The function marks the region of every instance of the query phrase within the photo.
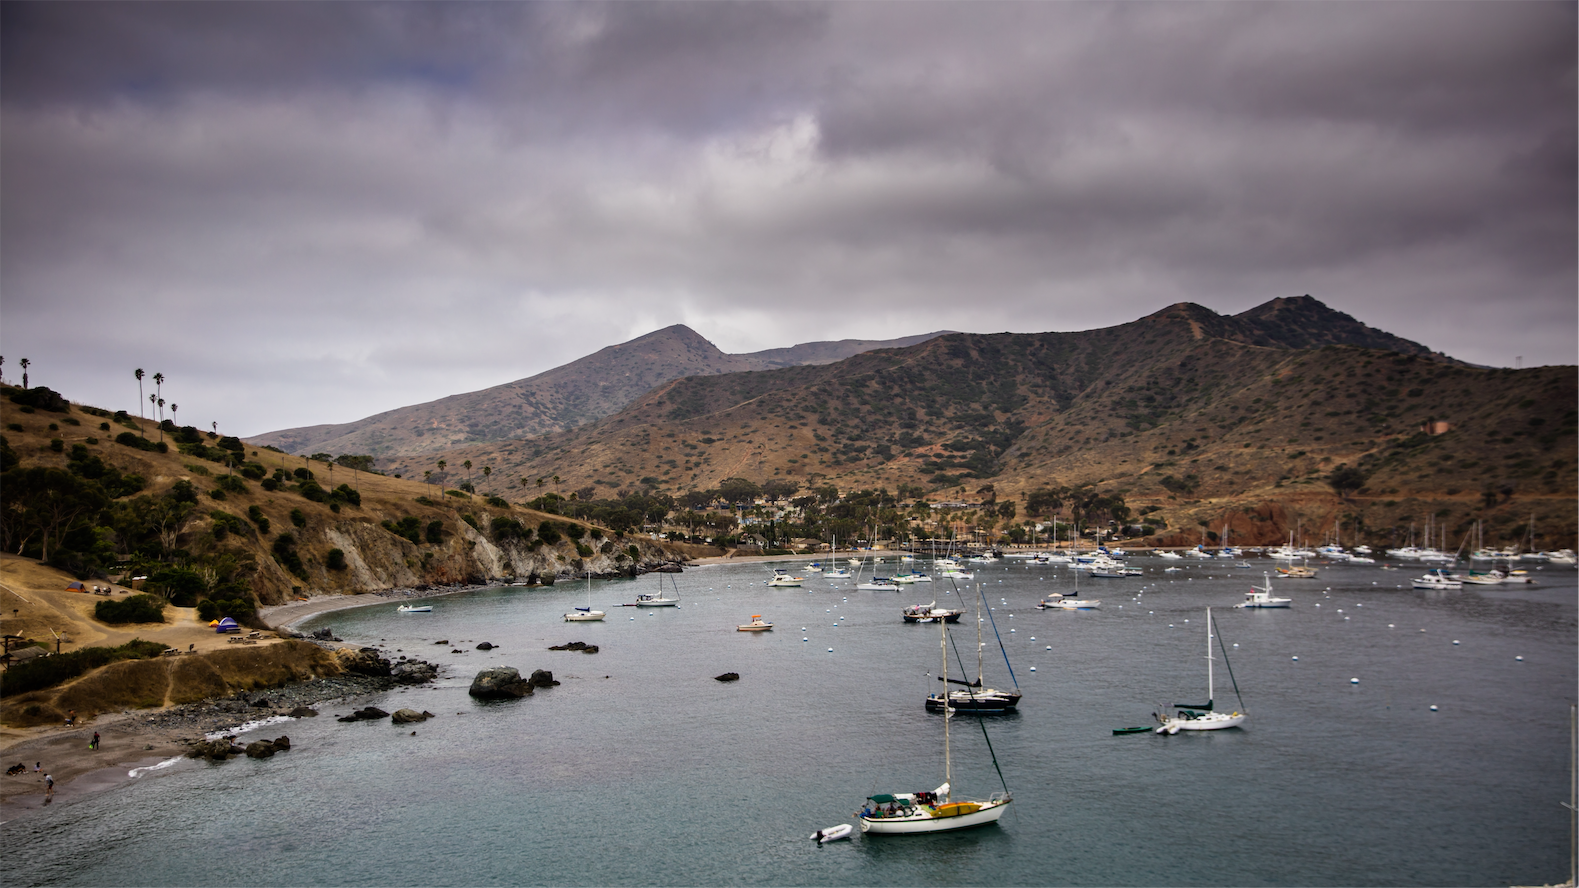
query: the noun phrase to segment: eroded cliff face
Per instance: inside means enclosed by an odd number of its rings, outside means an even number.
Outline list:
[[[551,582],[589,572],[599,575],[634,574],[688,558],[651,539],[594,539],[589,535],[581,541],[593,551],[587,558],[577,553],[576,543],[566,539],[554,544],[531,544],[514,539],[499,544],[466,522],[456,522],[437,544],[416,544],[361,516],[321,523],[313,522],[293,532],[308,577],[305,581],[287,572],[271,554],[261,552],[251,586],[262,604],[276,604],[313,594],[353,594],[422,586],[499,581]],[[331,550],[339,549],[345,565],[342,570],[329,567]]]

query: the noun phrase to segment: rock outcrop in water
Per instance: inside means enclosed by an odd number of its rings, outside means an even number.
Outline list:
[[[532,682],[522,679],[518,669],[500,666],[482,670],[475,677],[468,691],[470,696],[480,699],[518,699],[533,693]]]

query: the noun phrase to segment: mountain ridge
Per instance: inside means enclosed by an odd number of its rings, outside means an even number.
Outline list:
[[[431,454],[474,443],[532,437],[580,426],[617,411],[653,387],[675,378],[834,362],[865,350],[912,345],[943,333],[932,333],[890,340],[857,340],[821,341],[739,355],[728,354],[684,324],[676,324],[606,348],[527,378],[381,412],[355,421],[285,429],[249,436],[248,441],[298,454],[325,452],[369,454],[383,459]]]

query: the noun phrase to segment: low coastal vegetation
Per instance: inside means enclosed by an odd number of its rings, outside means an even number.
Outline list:
[[[40,657],[13,665],[0,674],[0,697],[7,697],[54,686],[79,676],[89,671],[120,660],[153,658],[159,656],[165,646],[151,641],[134,640],[118,647],[89,647],[45,657]]]

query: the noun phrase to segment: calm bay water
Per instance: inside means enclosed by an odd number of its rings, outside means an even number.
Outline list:
[[[604,624],[564,624],[561,614],[588,599],[585,583],[545,590],[497,589],[435,599],[432,615],[397,615],[393,602],[322,616],[306,624],[449,666],[438,684],[320,708],[324,716],[263,729],[257,736],[290,735],[294,749],[268,760],[186,763],[2,826],[8,884],[289,885],[1491,885],[1552,883],[1567,878],[1568,706],[1576,695],[1576,588],[1573,570],[1540,570],[1541,585],[1430,593],[1408,590],[1409,572],[1326,565],[1317,580],[1278,582],[1295,607],[1283,612],[1232,609],[1271,562],[1240,571],[1215,562],[1164,575],[1162,560],[1139,558],[1145,578],[1080,580],[1082,595],[1103,599],[1098,612],[1035,611],[1045,591],[1072,586],[1069,570],[1007,562],[976,573],[1024,694],[1021,713],[985,721],[1015,803],[999,825],[961,833],[812,844],[812,831],[850,820],[867,793],[931,789],[943,781],[941,718],[922,709],[940,666],[938,628],[900,622],[902,604],[972,605],[974,583],[915,585],[900,594],[861,592],[808,575],[803,589],[765,589],[769,565],[696,568],[676,578],[683,606],[656,610],[610,607],[657,588],[657,577],[592,583],[592,600],[610,616]],[[1249,718],[1244,729],[1194,735],[1112,735],[1112,727],[1147,724],[1158,705],[1204,698],[1205,607],[1212,606]],[[465,694],[472,675],[489,665],[550,669],[562,684],[520,701],[481,704]],[[953,721],[955,796],[982,796],[1001,788],[976,719]],[[332,720],[361,704],[431,710],[439,717],[414,728]],[[1010,684],[990,623],[985,626],[987,684]],[[953,635],[973,671],[974,624],[967,615]],[[776,624],[771,634],[732,631],[758,612]],[[545,650],[575,639],[602,646],[597,655]],[[1239,708],[1220,662],[1216,700]]]

